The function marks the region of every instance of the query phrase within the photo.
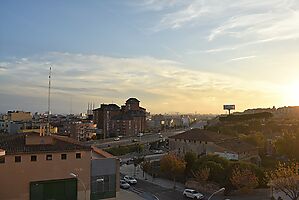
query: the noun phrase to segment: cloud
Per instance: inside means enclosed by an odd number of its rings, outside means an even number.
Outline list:
[[[231,61],[236,61],[245,60],[255,58],[257,57],[254,55],[251,56],[247,56],[235,58],[228,60]]]
[[[236,43],[243,43],[247,44],[250,40],[253,44],[257,44],[260,42],[279,41],[299,38],[299,14],[299,2],[294,0],[266,0],[262,1],[256,0],[240,0],[242,1],[226,0],[221,1],[215,0],[193,0],[181,2],[183,1],[160,1],[150,0],[143,3],[144,7],[149,9],[154,8],[164,11],[158,23],[153,29],[156,32],[168,29],[179,29],[191,25],[202,29],[205,33],[209,33],[206,37],[208,41],[213,41],[219,38],[226,37],[241,41],[236,41]],[[225,48],[216,48],[216,51],[229,50],[235,50],[236,48]],[[173,9],[168,9],[170,5]],[[208,50],[206,51],[213,52],[212,50]]]
[[[164,59],[158,59],[151,57],[113,57],[98,55],[88,55],[57,52],[52,52],[47,54],[30,57],[26,59],[15,59],[7,61],[7,66],[10,70],[1,81],[0,93],[15,96],[13,95],[23,96],[27,98],[46,98],[47,94],[48,78],[48,72],[50,64],[53,70],[52,81],[52,86],[53,102],[57,102],[55,107],[64,108],[61,105],[69,104],[70,97],[77,100],[77,110],[81,110],[85,108],[86,101],[95,101],[101,103],[114,101],[120,104],[124,102],[126,98],[133,96],[139,98],[144,106],[152,112],[167,112],[172,111],[189,112],[197,107],[197,111],[208,112],[209,109],[218,112],[221,107],[222,102],[226,99],[230,100],[232,95],[237,99],[242,98],[242,95],[257,93],[264,93],[264,91],[272,91],[273,85],[267,85],[267,83],[254,82],[248,83],[237,78],[190,69],[182,63]]]

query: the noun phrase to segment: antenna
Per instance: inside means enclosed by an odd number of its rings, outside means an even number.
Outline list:
[[[51,90],[51,68],[50,66],[49,75],[49,80],[48,95],[48,116],[47,131],[47,135],[50,135],[50,113],[51,115],[50,106],[50,96],[51,92],[50,94]]]

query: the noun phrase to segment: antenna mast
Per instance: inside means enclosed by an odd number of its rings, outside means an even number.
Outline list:
[[[51,90],[51,68],[50,66],[49,75],[49,80],[48,95],[48,116],[47,131],[47,135],[50,135],[50,115],[51,113],[50,108],[51,110],[50,105],[50,96],[51,92],[50,94]]]

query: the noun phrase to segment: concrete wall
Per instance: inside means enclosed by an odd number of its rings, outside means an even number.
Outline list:
[[[52,160],[46,160],[46,154],[20,154],[21,158],[21,162],[17,163],[15,161],[15,155],[5,155],[5,163],[0,163],[0,199],[11,200],[29,200],[30,196],[30,182],[35,181],[39,181],[61,179],[72,178],[69,174],[72,172],[78,175],[81,180],[83,181],[87,188],[87,200],[89,200],[90,192],[90,161],[91,155],[90,151],[80,151],[76,152],[47,153],[48,154],[52,154]],[[84,199],[84,189],[79,180],[78,183],[78,199]],[[67,153],[67,160],[61,160],[61,153]],[[37,155],[37,161],[32,163],[31,159],[31,155]],[[76,159],[76,153],[81,153],[81,159]]]
[[[193,140],[189,140],[177,139],[177,140],[170,138],[169,141],[169,143],[171,151],[173,151],[182,156],[186,155],[184,154],[191,151],[197,154],[198,155],[200,155],[216,151],[216,150],[218,147],[214,143],[210,142],[199,141]]]
[[[116,196],[116,192],[119,191],[119,160],[113,157],[109,158],[106,158],[92,159],[91,170],[91,189],[92,195],[95,199],[97,197],[100,198],[109,198],[114,197]],[[102,179],[105,180],[101,182],[97,182],[97,179]]]

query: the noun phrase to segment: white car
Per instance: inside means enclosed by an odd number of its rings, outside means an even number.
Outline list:
[[[120,139],[121,138],[118,137],[114,138],[114,141],[119,141]]]
[[[139,137],[141,137],[145,134],[141,133],[138,133],[137,136]]]
[[[189,198],[196,199],[203,199],[204,197],[204,195],[192,189],[185,189],[183,193],[184,196]]]
[[[130,188],[130,184],[129,184],[124,180],[120,180],[120,187],[124,189],[126,189]]]
[[[137,180],[134,178],[127,175],[124,177],[124,179],[125,181],[130,184],[137,184]]]

